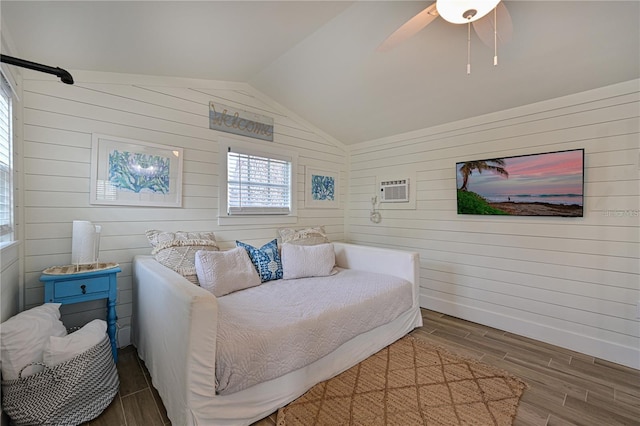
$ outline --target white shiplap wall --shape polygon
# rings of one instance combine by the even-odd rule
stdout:
[[[351,146],[349,201],[347,216],[348,238],[351,242],[419,251],[421,260],[421,306],[558,345],[640,369],[640,325],[636,303],[640,302],[640,82],[635,80],[620,84],[510,110]],[[584,218],[462,216],[456,213],[456,162],[562,150],[585,148],[585,179]],[[377,194],[376,177],[381,174],[403,177],[409,171],[416,174],[417,206],[411,210],[382,209],[382,222],[374,225],[369,219],[371,197]]]
[[[19,265],[19,244],[12,244],[0,250],[0,322],[4,321],[18,313],[20,304]]]
[[[42,270],[50,266],[70,263],[72,220],[91,220],[102,227],[100,260],[119,262],[123,272],[118,275],[118,303],[119,345],[128,345],[132,295],[131,262],[133,255],[151,253],[144,231],[149,229],[199,231],[214,231],[222,248],[233,247],[237,239],[259,246],[276,237],[278,227],[324,225],[332,240],[344,240],[344,208],[329,210],[304,208],[304,169],[306,165],[341,171],[343,199],[347,188],[347,155],[344,146],[313,127],[245,84],[236,83],[85,72],[72,72],[76,83],[71,86],[29,72],[24,80],[24,170],[26,239],[25,244],[25,297],[27,307],[43,303],[43,288],[38,279]],[[210,100],[240,109],[274,117],[274,142],[255,141],[256,145],[265,144],[298,153],[298,222],[284,225],[255,224],[243,226],[218,226],[218,203],[219,137],[229,135],[209,129],[208,114]],[[163,208],[89,205],[92,132],[184,148],[183,208]],[[65,321],[69,326],[102,315],[103,300],[80,305],[62,306]]]
[[[22,247],[20,239],[23,233],[23,225],[21,216],[22,210],[22,182],[21,178],[22,162],[21,142],[22,132],[22,95],[21,91],[22,87],[21,74],[16,70],[2,64],[2,72],[12,88],[14,95],[12,102],[13,157],[13,164],[14,176],[13,180],[14,196],[14,241],[5,243],[0,247],[0,322],[4,321],[19,312],[23,302],[21,293],[22,283],[20,270],[21,266],[21,255]],[[1,45],[3,52],[7,52],[4,37]]]

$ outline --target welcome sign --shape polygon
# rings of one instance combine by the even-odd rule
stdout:
[[[225,132],[269,141],[273,141],[273,118],[237,109],[221,104],[214,104],[214,102],[210,102],[210,109],[209,113],[211,129]]]

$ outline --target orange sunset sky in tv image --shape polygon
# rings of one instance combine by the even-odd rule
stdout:
[[[502,157],[505,163],[502,167],[508,172],[508,177],[486,170],[479,174],[476,169],[469,178],[468,189],[483,196],[505,196],[530,195],[534,196],[557,195],[583,195],[583,150],[578,150],[513,157]],[[461,183],[460,167],[463,163],[458,163],[458,183]]]

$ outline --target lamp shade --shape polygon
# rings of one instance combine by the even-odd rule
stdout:
[[[464,24],[478,20],[487,14],[496,7],[500,0],[436,0],[436,7],[438,12],[441,17],[449,22],[456,24]]]

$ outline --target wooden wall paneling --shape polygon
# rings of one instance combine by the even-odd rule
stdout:
[[[20,274],[19,265],[19,247],[16,243],[10,246],[3,248],[0,257],[0,273],[2,278],[0,280],[0,291],[2,295],[0,299],[0,322],[4,321],[18,313],[20,302],[20,291],[19,278]]]
[[[351,242],[419,251],[421,259],[421,301],[424,307],[515,332],[639,368],[639,321],[636,317],[636,304],[640,302],[640,220],[640,125],[638,80],[596,90],[369,142],[350,147],[350,178],[347,215],[348,237]],[[585,190],[583,218],[513,217],[458,215],[456,211],[455,162],[562,150],[585,148]],[[378,225],[369,222],[370,198],[376,194],[375,181],[380,174],[400,173],[408,168],[416,171],[417,201],[415,210],[381,210],[382,220]]]
[[[53,81],[25,80],[24,112],[25,144],[25,218],[27,234],[24,277],[26,285],[25,296],[30,307],[41,303],[42,287],[38,277],[45,267],[70,263],[71,225],[74,219],[90,220],[103,226],[100,255],[101,260],[118,262],[123,270],[119,275],[118,325],[120,335],[128,339],[131,313],[131,258],[137,254],[149,254],[152,250],[143,232],[149,229],[197,231],[213,230],[223,249],[232,248],[237,238],[258,245],[276,237],[279,225],[269,218],[252,225],[217,226],[219,157],[218,138],[225,134],[209,129],[209,101],[274,116],[276,130],[273,145],[296,151],[301,159],[298,172],[299,226],[326,225],[333,240],[344,240],[344,210],[304,210],[304,165],[309,164],[341,171],[344,176],[340,190],[341,196],[346,197],[347,176],[346,149],[297,117],[244,84],[82,72],[73,87],[62,86]],[[91,160],[91,135],[98,133],[184,148],[183,207],[178,209],[143,207],[89,205],[89,194]],[[69,321],[81,322],[98,313],[98,308],[84,307],[77,311],[64,311]]]

